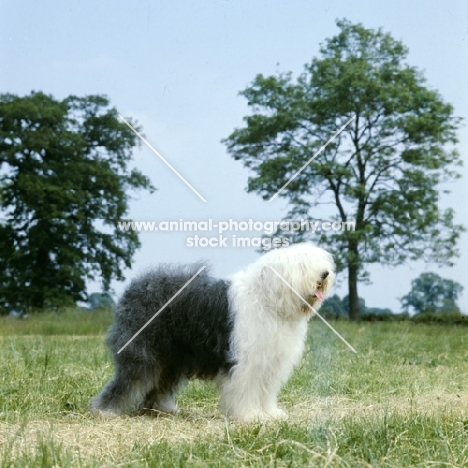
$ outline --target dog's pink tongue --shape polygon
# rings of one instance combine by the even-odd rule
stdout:
[[[318,290],[316,290],[314,294],[315,294],[315,295],[321,303],[322,302],[323,302],[324,297],[322,292]]]

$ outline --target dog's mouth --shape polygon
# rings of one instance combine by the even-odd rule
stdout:
[[[316,289],[313,294],[309,294],[305,297],[308,304],[313,307],[317,301],[323,302],[324,298],[324,294],[323,292],[325,285],[326,280],[329,275],[329,271],[325,271],[321,276],[321,278],[316,285]],[[310,311],[310,308],[304,303],[301,308],[305,311]]]
[[[318,300],[318,301],[323,302],[324,298],[324,294],[321,289],[324,287],[320,284],[319,284],[317,288],[314,292],[313,294],[308,295],[307,300],[308,303],[312,305]]]
[[[329,271],[324,271],[321,276],[320,282],[319,280],[317,284],[317,289],[315,290],[314,295],[321,303],[324,299],[324,295],[322,291],[324,288],[324,284],[327,279],[329,275]]]
[[[324,296],[322,292],[323,291],[321,291],[317,289],[314,293],[314,296],[321,302],[323,302],[324,298]]]
[[[321,302],[323,302],[324,296],[322,291],[318,289],[312,294],[310,294],[306,296],[306,300],[309,305],[313,307],[316,304],[317,300]],[[306,312],[310,312],[312,310],[305,304],[304,304],[300,307]]]
[[[317,298],[320,302],[323,302],[324,298],[323,290],[324,288],[324,283],[330,272],[326,271],[321,275],[321,280],[317,282],[317,288],[315,291],[313,296]]]

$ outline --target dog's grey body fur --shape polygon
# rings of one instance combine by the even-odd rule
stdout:
[[[155,410],[169,412],[177,410],[172,396],[180,383],[193,376],[211,380],[222,372],[228,372],[233,363],[229,353],[229,339],[232,327],[228,301],[229,282],[212,278],[205,269],[182,291],[180,295],[163,310],[121,353],[117,353],[158,311],[168,301],[182,288],[199,269],[201,265],[191,265],[183,267],[162,266],[138,278],[131,283],[116,307],[115,320],[108,333],[107,340],[115,361],[115,376],[91,403],[91,408],[104,413],[131,413],[136,411]]]

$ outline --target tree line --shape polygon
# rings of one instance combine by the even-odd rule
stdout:
[[[445,315],[446,321],[463,321],[461,312],[457,302],[459,295],[463,289],[461,285],[453,280],[445,279],[434,273],[427,272],[420,275],[411,282],[411,289],[407,294],[400,298],[401,310],[396,313],[389,308],[367,307],[364,299],[359,297],[359,306],[362,319],[371,320],[391,320],[399,319],[404,320],[413,317],[417,321],[432,321],[443,320]],[[340,319],[349,317],[349,299],[347,295],[341,299],[335,294],[324,301],[320,313],[327,318],[334,319]]]
[[[386,32],[339,19],[337,35],[326,40],[298,78],[288,71],[271,76],[258,75],[241,93],[251,110],[243,125],[223,140],[230,155],[250,170],[247,189],[269,200],[276,197],[288,201],[289,211],[284,219],[326,218],[330,221],[355,222],[355,231],[323,232],[314,240],[334,253],[338,271],[345,272],[348,285],[347,310],[352,321],[360,318],[358,283],[369,282],[368,264],[398,265],[422,259],[450,266],[459,253],[456,245],[464,228],[455,222],[453,208],[439,208],[440,183],[458,179],[461,159],[456,147],[461,119],[455,115],[453,106],[428,85],[423,73],[408,63],[408,48]],[[127,215],[131,190],[154,190],[147,176],[130,167],[132,149],[139,143],[132,131],[118,119],[118,113],[104,96],[69,97],[61,101],[39,91],[23,97],[0,94],[0,310],[42,309],[86,299],[86,280],[102,279],[103,292],[109,291],[112,279],[121,280],[140,244],[136,232],[117,229],[117,221]],[[310,232],[290,232],[292,242],[310,239]],[[406,298],[408,307],[418,305],[419,297]],[[455,298],[460,291],[455,285],[451,295]],[[343,131],[331,140],[340,127]]]

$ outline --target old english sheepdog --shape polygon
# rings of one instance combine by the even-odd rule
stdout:
[[[123,295],[115,310],[115,320],[108,333],[107,342],[111,349],[115,363],[115,376],[90,403],[91,410],[96,414],[107,416],[122,414],[177,411],[174,396],[181,383],[192,377],[215,380],[219,388],[221,409],[226,416],[241,421],[261,421],[286,417],[285,412],[277,407],[277,396],[301,357],[305,343],[308,321],[313,312],[308,304],[317,309],[332,285],[335,276],[332,255],[311,243],[302,243],[267,252],[257,261],[232,277],[230,281],[213,278],[204,270],[139,334],[122,350],[134,336],[195,274],[201,265],[178,267],[162,266],[134,280]]]

